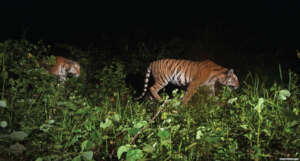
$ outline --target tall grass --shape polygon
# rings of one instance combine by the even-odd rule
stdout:
[[[279,77],[281,82],[274,81],[267,84],[264,79],[265,77],[250,71],[242,81],[240,90],[234,91],[227,87],[219,87],[215,97],[207,97],[205,89],[200,89],[187,106],[180,104],[184,91],[177,90],[173,91],[173,97],[169,98],[163,93],[166,103],[158,117],[141,132],[132,143],[132,138],[143,128],[161,107],[161,102],[153,102],[146,99],[141,102],[132,101],[133,88],[126,86],[126,77],[129,72],[125,61],[118,59],[103,63],[101,68],[93,71],[89,70],[87,59],[79,60],[84,67],[83,74],[79,79],[71,78],[64,84],[57,82],[56,77],[50,75],[35,63],[43,58],[50,62],[50,48],[43,44],[34,44],[24,41],[8,41],[0,44],[0,53],[4,53],[1,59],[1,71],[7,71],[7,77],[1,77],[2,96],[0,104],[0,149],[1,160],[277,160],[281,158],[299,158],[300,141],[299,136],[299,76],[291,71],[283,71],[279,65]]]

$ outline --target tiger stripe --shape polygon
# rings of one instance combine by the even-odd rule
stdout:
[[[145,77],[145,81],[144,90],[140,96],[135,99],[137,100],[141,99],[147,91],[149,80],[151,73],[154,79],[154,85],[150,87],[150,91],[152,95],[156,100],[160,100],[161,98],[157,93],[169,83],[179,86],[188,86],[182,101],[185,105],[196,91],[198,87],[204,86],[208,86],[211,91],[211,94],[215,95],[215,91],[214,87],[216,82],[220,83],[227,86],[233,86],[235,89],[239,87],[239,82],[237,76],[233,73],[233,69],[229,70],[217,64],[210,60],[199,61],[201,62],[179,59],[160,59],[162,60],[153,61],[149,66],[146,73]]]
[[[65,58],[61,56],[56,56],[56,60],[55,64],[51,66],[51,67],[46,70],[50,71],[48,72],[59,77],[59,78],[63,83],[66,79],[68,74],[71,74],[75,76],[75,77],[79,77],[80,75],[80,66],[78,62]]]

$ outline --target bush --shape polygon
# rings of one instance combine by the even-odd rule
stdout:
[[[132,88],[126,84],[126,77],[135,71],[127,68],[130,64],[121,58],[112,58],[107,61],[101,61],[100,65],[95,63],[92,56],[81,51],[82,58],[78,60],[84,67],[83,74],[78,78],[70,78],[63,84],[57,81],[56,77],[51,75],[43,68],[39,67],[38,61],[42,61],[47,64],[52,64],[54,59],[51,55],[51,47],[41,42],[35,44],[23,41],[6,41],[0,44],[1,75],[0,124],[0,156],[5,160],[251,160],[275,160],[279,158],[299,158],[299,113],[300,109],[299,92],[299,76],[291,71],[287,72],[281,71],[277,79],[267,81],[255,72],[249,72],[244,79],[240,80],[241,86],[240,90],[232,91],[227,87],[219,87],[215,97],[207,97],[205,89],[200,89],[191,100],[189,105],[181,105],[184,91],[173,91],[173,99],[166,98],[166,93],[162,93],[163,99],[167,99],[166,103],[158,117],[132,142],[133,137],[145,126],[161,107],[161,102],[154,103],[150,101],[136,102],[131,99]],[[104,57],[108,57],[111,52],[107,52]]]

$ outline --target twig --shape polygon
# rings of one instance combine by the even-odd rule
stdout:
[[[137,139],[138,135],[140,135],[144,129],[146,129],[156,118],[163,109],[167,101],[167,99],[165,99],[163,103],[160,107],[160,108],[151,120],[149,120],[147,124],[141,129],[139,130],[137,134],[133,137],[130,143],[130,144],[134,144],[132,143]],[[111,160],[113,156],[113,155],[116,151],[116,147],[115,149],[113,149],[109,156],[110,158]]]
[[[148,121],[148,122],[143,128],[139,130],[137,134],[133,137],[130,143],[131,144],[135,143],[134,142],[137,138],[143,131],[145,129],[157,118],[159,114],[163,109],[167,101],[167,99],[165,99],[159,110],[157,112],[153,117],[152,119]]]

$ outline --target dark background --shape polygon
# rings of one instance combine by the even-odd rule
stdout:
[[[72,44],[83,47],[93,44],[100,47],[104,40],[108,40],[114,42],[123,39],[130,41],[142,41],[151,38],[155,40],[164,39],[171,39],[177,37],[189,40],[195,40],[207,33],[211,33],[219,40],[232,47],[240,47],[242,43],[247,44],[248,48],[256,48],[256,47],[273,49],[288,48],[294,50],[299,48],[300,31],[299,19],[300,5],[300,1],[293,0],[285,1],[277,1],[271,0],[267,1],[247,2],[243,1],[232,3],[225,1],[210,1],[208,2],[200,1],[196,3],[186,2],[166,1],[162,2],[148,1],[126,1],[121,2],[117,1],[109,3],[105,2],[99,3],[70,1],[72,2],[54,2],[56,1],[45,2],[23,1],[12,0],[10,1],[1,1],[0,6],[0,40],[25,38],[31,40],[43,40],[51,42],[60,42]]]

